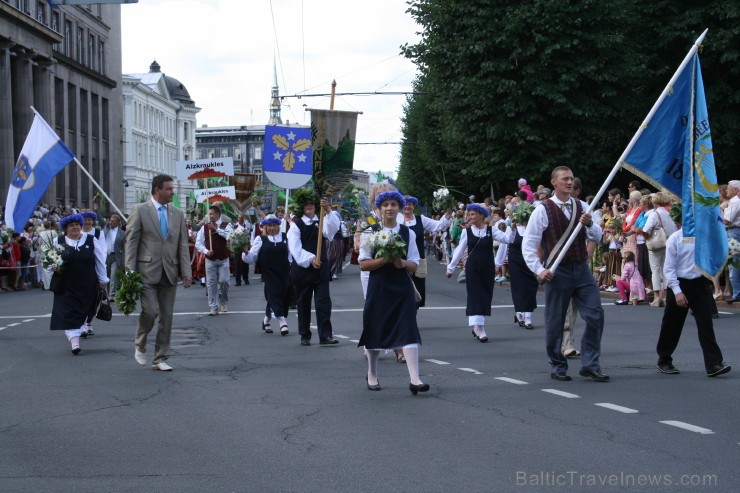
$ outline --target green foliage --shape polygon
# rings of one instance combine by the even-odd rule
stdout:
[[[644,2],[634,0],[555,2],[550,0],[477,2],[472,0],[412,0],[408,11],[422,28],[420,43],[402,46],[402,53],[417,64],[420,75],[413,88],[417,95],[406,100],[398,185],[428,204],[436,184],[445,183],[469,193],[488,195],[491,184],[500,193],[513,193],[518,177],[526,177],[532,184],[549,182],[551,168],[568,164],[582,180],[586,193],[600,186],[698,35],[706,28],[710,29],[701,58],[718,173],[726,179],[736,169],[740,138],[740,102],[735,81],[740,79],[738,59],[740,52],[740,3],[721,0],[696,3],[685,0]],[[634,177],[624,172],[617,180],[628,181]]]
[[[127,268],[124,271],[117,273],[120,280],[120,285],[117,291],[115,300],[119,311],[128,317],[136,308],[137,303],[140,298],[143,286],[141,279],[141,275],[137,272],[132,271]]]

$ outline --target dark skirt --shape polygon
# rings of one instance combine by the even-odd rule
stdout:
[[[97,300],[97,275],[95,269],[94,239],[92,235],[88,235],[85,244],[78,245],[77,249],[67,246],[62,235],[60,243],[67,247],[61,279],[63,289],[54,295],[53,305],[50,326],[50,330],[71,330],[81,328],[95,304]]]
[[[357,346],[364,346],[368,349],[383,349],[398,348],[411,344],[421,344],[421,339],[416,320],[416,305],[412,282],[405,269],[397,269],[390,263],[370,273],[363,317],[363,331]]]
[[[621,253],[619,249],[609,249],[607,258],[605,276],[605,280],[604,284],[607,286],[613,286],[617,283],[613,279],[613,275],[615,274],[619,277],[621,277],[621,264],[622,260]]]
[[[490,316],[495,276],[495,267],[492,238],[489,234],[482,238],[475,237],[468,227],[467,250],[469,255],[465,264],[467,298],[466,311],[466,316],[474,316],[479,315]]]
[[[533,312],[537,306],[537,302],[536,297],[539,285],[537,278],[527,266],[523,258],[523,255],[521,250],[522,238],[517,232],[515,238],[514,243],[510,244],[508,249],[509,269],[511,280],[510,284],[513,304],[516,312]]]
[[[637,260],[636,264],[637,268],[640,273],[646,284],[650,283],[652,274],[649,261],[649,252],[645,243],[637,244]]]
[[[288,247],[286,241],[273,244],[267,237],[263,236],[257,264],[261,266],[262,278],[264,282],[264,293],[267,304],[267,310],[271,310],[278,317],[287,317],[292,291],[291,286],[290,265],[288,261]],[[286,239],[285,234],[282,239]]]

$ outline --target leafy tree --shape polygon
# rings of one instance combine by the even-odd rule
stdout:
[[[422,199],[429,199],[439,176],[446,175],[447,183],[484,196],[492,183],[498,192],[511,192],[520,176],[547,184],[551,168],[565,163],[583,180],[586,191],[599,187],[694,40],[706,25],[717,31],[713,39],[711,29],[702,61],[719,172],[734,170],[740,125],[739,97],[733,85],[737,77],[739,6],[734,2],[716,0],[707,2],[673,1],[641,2],[634,0],[559,2],[547,0],[478,2],[471,0],[414,0],[408,11],[423,29],[420,43],[402,47],[402,53],[417,64],[420,74],[415,88],[418,94],[406,102],[399,182]],[[620,173],[619,180],[633,179],[629,173]]]

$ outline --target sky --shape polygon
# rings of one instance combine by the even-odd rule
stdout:
[[[197,116],[197,126],[263,125],[268,122],[275,61],[280,95],[330,94],[332,79],[337,81],[336,93],[377,92],[410,92],[416,73],[415,64],[400,55],[400,46],[417,42],[419,28],[408,13],[406,0],[140,0],[122,7],[123,74],[145,73],[154,59],[161,65],[161,71],[183,83],[200,111]],[[336,96],[333,109],[359,112],[354,168],[372,173],[379,171],[395,177],[399,161],[403,108],[406,98],[402,95],[374,95],[370,96]],[[330,97],[285,98],[282,102],[282,121],[310,125],[310,114],[305,108],[329,109]],[[392,142],[396,144],[362,144]]]

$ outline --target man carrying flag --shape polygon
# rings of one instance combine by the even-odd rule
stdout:
[[[75,157],[71,150],[62,142],[41,116],[34,110],[35,115],[32,125],[17,162],[6,200],[5,219],[6,225],[20,234],[56,174],[67,166]]]

